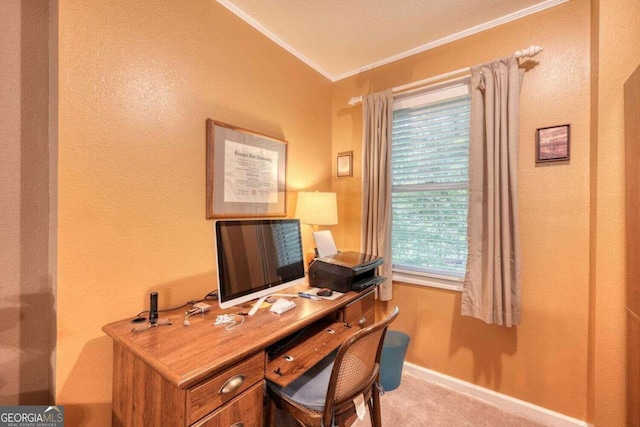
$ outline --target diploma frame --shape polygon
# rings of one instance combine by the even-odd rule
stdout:
[[[206,218],[278,217],[286,215],[286,178],[287,142],[282,140],[207,118],[206,125]],[[276,176],[265,177],[254,170],[249,172],[243,167],[237,167],[242,162],[234,161],[233,153],[246,157],[243,153],[249,153],[254,165],[260,166],[260,161],[277,163]],[[256,188],[270,188],[269,195],[267,201],[255,200]],[[230,187],[245,193],[239,196],[239,191],[231,192]],[[232,161],[228,161],[230,154]]]

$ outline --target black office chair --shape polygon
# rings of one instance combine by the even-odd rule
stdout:
[[[324,359],[302,376],[285,388],[267,380],[267,390],[270,400],[268,409],[269,425],[274,427],[276,407],[290,414],[303,426],[330,427],[334,425],[347,426],[352,424],[356,417],[356,409],[353,400],[362,394],[368,406],[372,427],[381,427],[379,383],[379,366],[385,333],[390,323],[395,320],[399,312],[398,307],[394,307],[391,313],[382,321],[356,332],[344,341],[336,352]]]

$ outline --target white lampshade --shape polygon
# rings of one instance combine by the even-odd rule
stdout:
[[[336,193],[332,192],[299,192],[298,194],[295,217],[303,224],[316,225],[338,225],[337,202]]]

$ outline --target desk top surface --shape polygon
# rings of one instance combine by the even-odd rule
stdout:
[[[216,301],[212,301],[211,310],[205,313],[193,315],[189,318],[190,326],[184,326],[184,308],[160,314],[160,320],[170,319],[173,324],[154,327],[138,333],[131,331],[136,324],[132,323],[132,319],[126,319],[103,326],[103,331],[125,348],[151,366],[170,382],[181,388],[189,387],[205,378],[234,364],[328,315],[369,292],[360,292],[349,292],[334,300],[313,300],[302,298],[295,298],[296,307],[280,315],[271,312],[267,309],[261,309],[253,316],[245,316],[244,324],[228,331],[225,324],[214,325],[217,315],[247,312],[251,305],[233,307],[228,309],[220,309]],[[304,284],[287,289],[282,293],[295,293],[309,290],[308,285]]]

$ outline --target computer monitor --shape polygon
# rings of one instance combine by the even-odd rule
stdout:
[[[217,255],[218,293],[218,300],[221,308],[227,308],[276,293],[305,280],[303,255],[299,220],[291,219],[256,219],[254,220],[218,220],[214,224]],[[249,313],[254,314],[255,310]]]

